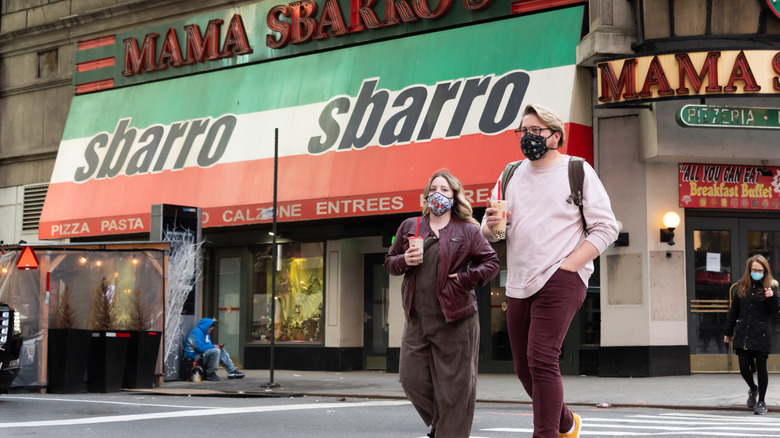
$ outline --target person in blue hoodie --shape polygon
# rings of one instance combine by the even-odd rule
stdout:
[[[227,370],[229,379],[241,379],[245,375],[237,369],[232,362],[229,355],[224,349],[222,344],[215,345],[211,341],[210,335],[214,328],[215,319],[207,318],[202,318],[189,334],[185,342],[184,351],[184,359],[191,359],[196,361],[205,366],[205,380],[218,381],[220,380],[216,372],[220,364]]]

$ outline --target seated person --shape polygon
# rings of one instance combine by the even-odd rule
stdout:
[[[184,359],[197,361],[201,366],[205,367],[205,380],[218,381],[220,380],[216,372],[220,363],[227,370],[229,379],[240,379],[245,376],[242,372],[238,371],[232,362],[229,355],[223,348],[223,344],[215,345],[211,342],[210,334],[213,331],[216,320],[209,318],[202,318],[188,336],[185,342],[184,351]]]

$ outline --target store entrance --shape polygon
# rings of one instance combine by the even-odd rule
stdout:
[[[243,275],[242,270],[242,259],[240,251],[235,249],[217,250],[216,259],[216,273],[215,284],[217,301],[216,306],[217,311],[215,316],[217,320],[215,343],[224,344],[224,348],[230,355],[235,364],[242,364],[241,354],[243,350],[240,333],[241,321],[241,296]]]
[[[364,370],[387,370],[387,351],[389,344],[389,328],[388,317],[389,295],[389,276],[384,267],[384,254],[366,254],[364,258],[364,355]]]
[[[688,336],[691,355],[691,372],[718,372],[738,370],[737,357],[728,353],[723,342],[723,333],[730,304],[729,288],[744,274],[746,259],[756,254],[762,254],[769,261],[773,276],[780,276],[780,222],[777,218],[735,217],[704,217],[688,213],[686,219],[686,258],[688,313]],[[780,326],[776,320],[773,338],[773,354],[780,351]],[[770,371],[780,370],[780,358],[770,354],[768,366]]]
[[[482,373],[509,374],[513,373],[513,363],[507,328],[506,312],[507,308],[507,298],[505,294],[505,288],[507,272],[506,261],[506,243],[503,241],[493,244],[501,262],[500,272],[487,286],[477,286],[475,291],[478,299],[480,326],[480,342],[478,371]]]

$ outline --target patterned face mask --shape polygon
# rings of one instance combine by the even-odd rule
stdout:
[[[549,149],[546,144],[549,137],[545,137],[541,135],[535,135],[527,132],[521,139],[521,149],[523,153],[529,160],[534,161],[542,158],[547,153]]]
[[[447,212],[452,208],[453,202],[453,198],[448,198],[439,192],[435,192],[427,197],[428,206],[432,213],[436,216],[441,216]]]

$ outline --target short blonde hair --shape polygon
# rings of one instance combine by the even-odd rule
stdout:
[[[543,123],[554,132],[560,133],[560,139],[558,142],[558,148],[564,145],[566,136],[564,123],[561,117],[556,112],[549,108],[538,104],[528,104],[523,111],[523,116],[530,114],[535,115]]]

